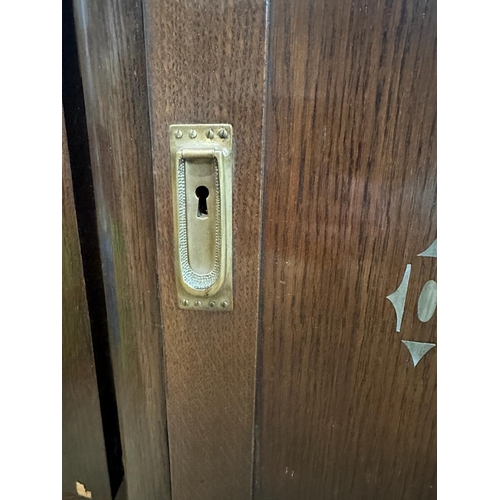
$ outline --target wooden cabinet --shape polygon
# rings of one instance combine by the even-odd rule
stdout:
[[[294,0],[182,1],[83,0],[74,6],[89,137],[112,355],[129,500],[153,499],[194,500],[373,500],[436,499],[436,325],[435,300],[436,260],[436,6],[434,1],[404,0],[374,2]],[[234,309],[228,312],[179,309],[175,282],[173,208],[168,126],[177,123],[230,123],[233,129],[234,159],[232,203]]]

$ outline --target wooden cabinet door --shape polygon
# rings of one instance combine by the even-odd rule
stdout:
[[[62,214],[63,255],[62,268],[62,390],[63,394],[62,403],[63,428],[62,439],[62,499],[67,500],[85,497],[106,500],[112,500],[102,423],[89,317],[74,199],[66,132],[63,119],[62,152],[63,195]]]
[[[432,499],[436,497],[436,9],[434,0],[337,0],[144,1],[86,0],[75,4],[100,231],[112,349],[129,499],[218,500],[317,500]],[[173,206],[168,127],[175,124],[231,123],[235,148],[232,197],[234,310],[227,312],[179,309],[175,280]]]
[[[260,317],[256,417],[255,499],[305,499],[430,499],[436,497],[436,317],[435,313],[436,247],[436,34],[434,1],[389,1],[385,2],[276,0],[271,3],[268,95],[265,140],[264,194],[260,299]]]

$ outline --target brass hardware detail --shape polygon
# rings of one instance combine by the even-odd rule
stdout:
[[[233,309],[232,259],[232,179],[233,159],[232,142],[233,136],[231,124],[183,125],[170,125],[170,144],[174,222],[175,270],[179,308],[186,309],[221,311],[229,311]]]

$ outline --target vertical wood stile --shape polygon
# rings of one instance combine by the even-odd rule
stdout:
[[[158,296],[154,192],[150,139],[143,15],[141,2],[134,0],[75,0],[74,5],[78,47],[84,91],[100,242],[112,358],[120,425],[128,500],[170,499],[170,486],[162,330]]]

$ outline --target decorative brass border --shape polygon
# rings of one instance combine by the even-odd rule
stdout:
[[[210,273],[202,275],[194,272],[189,263],[188,254],[187,227],[186,202],[185,173],[185,159],[181,159],[178,163],[177,176],[178,207],[179,217],[179,228],[178,232],[180,264],[181,268],[182,278],[186,285],[195,290],[205,291],[213,287],[220,278],[221,264],[221,232],[220,187],[218,162],[214,157],[214,161],[216,176],[216,214],[215,225],[215,260],[214,267]]]

